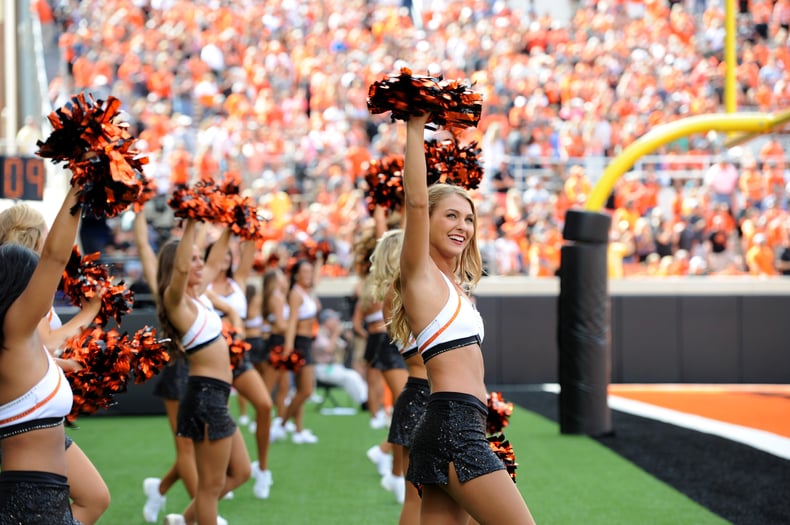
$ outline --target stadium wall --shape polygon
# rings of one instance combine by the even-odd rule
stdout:
[[[790,351],[787,343],[790,333],[786,312],[790,311],[790,279],[757,280],[750,278],[669,279],[610,281],[611,357],[611,377],[613,383],[790,383]],[[478,307],[487,323],[483,349],[486,359],[486,382],[490,385],[557,383],[557,301],[559,285],[556,280],[513,277],[492,277],[483,280],[475,295]],[[130,385],[129,392],[120,396],[110,414],[143,414],[162,413],[162,402],[152,395],[154,379],[150,384]],[[319,289],[323,307],[336,309],[349,317],[348,299],[354,280],[334,279],[324,281]],[[153,309],[139,309],[123,319],[123,328],[130,333],[145,325],[157,325]],[[59,309],[65,320],[74,309]]]

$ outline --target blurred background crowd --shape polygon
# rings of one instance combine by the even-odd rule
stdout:
[[[541,3],[480,0],[285,0],[278,2],[244,0],[36,0],[34,8],[58,49],[60,67],[48,87],[55,108],[81,90],[103,99],[110,94],[122,100],[140,149],[151,159],[145,172],[156,180],[161,194],[145,207],[155,241],[169,237],[176,226],[166,202],[171,187],[207,176],[240,175],[245,192],[256,199],[267,224],[265,250],[327,240],[332,248],[321,271],[340,276],[353,273],[353,244],[357,234],[372,221],[366,202],[365,171],[368,160],[403,152],[405,127],[366,110],[368,85],[408,65],[417,74],[439,72],[447,79],[468,79],[485,98],[480,125],[463,133],[462,140],[479,142],[486,175],[477,195],[480,215],[479,241],[488,275],[553,276],[558,268],[565,210],[582,206],[608,162],[630,144],[655,126],[689,116],[724,111],[724,0],[568,0],[569,16],[563,19],[541,11]],[[610,277],[637,275],[790,274],[788,199],[788,134],[779,132],[727,149],[723,134],[709,133],[681,138],[644,157],[619,181],[605,208],[612,214]],[[741,0],[737,2],[737,110],[775,113],[790,108],[790,0]],[[135,271],[130,217],[86,223],[81,234],[84,249],[127,260],[126,270]],[[33,151],[40,132],[31,118],[18,136],[19,151]]]

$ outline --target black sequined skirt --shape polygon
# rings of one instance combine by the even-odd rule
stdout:
[[[169,400],[179,400],[183,393],[186,385],[188,374],[188,363],[184,357],[177,357],[173,356],[167,366],[164,367],[159,374],[159,378],[155,385],[153,392],[155,396]]]
[[[394,404],[388,436],[388,442],[410,448],[415,429],[426,409],[430,393],[430,387],[427,379],[413,377],[409,377],[404,388]]]
[[[202,441],[207,436],[209,440],[216,440],[232,436],[236,429],[236,424],[230,414],[228,407],[228,401],[231,385],[223,381],[213,378],[198,376],[189,376],[187,382],[184,394],[179,404],[177,423],[177,435],[195,440]]]
[[[53,473],[26,471],[2,471],[0,475],[0,525],[81,525],[72,515],[69,496],[69,487],[65,477]]]
[[[459,481],[464,482],[495,471],[505,469],[505,465],[493,452],[486,438],[487,407],[482,401],[468,394],[452,392],[438,392],[430,395],[425,413],[415,430],[410,450],[407,480],[415,484],[440,484],[444,485],[448,483],[449,464],[453,462]]]

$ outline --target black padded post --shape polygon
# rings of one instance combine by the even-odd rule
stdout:
[[[562,237],[568,242],[561,248],[560,286],[558,318],[559,380],[561,390],[559,397],[560,433],[599,436],[611,433],[611,413],[608,405],[607,390],[611,375],[611,365],[609,327],[609,301],[607,279],[607,256],[608,238],[611,219],[605,214],[580,210],[568,210]]]

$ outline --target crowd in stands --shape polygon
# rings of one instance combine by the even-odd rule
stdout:
[[[151,160],[146,169],[163,195],[146,210],[154,228],[166,237],[173,224],[164,201],[173,185],[230,173],[241,175],[246,192],[256,198],[267,221],[267,250],[270,246],[331,239],[332,249],[323,268],[330,276],[353,273],[352,247],[356,233],[371,220],[365,200],[364,174],[367,161],[390,153],[403,154],[404,128],[366,110],[368,85],[406,65],[420,74],[438,70],[446,78],[468,79],[485,96],[481,123],[460,138],[479,142],[487,175],[477,196],[480,208],[479,239],[488,274],[552,276],[558,269],[564,212],[583,205],[601,171],[578,159],[611,158],[652,128],[684,117],[724,111],[724,1],[709,0],[580,0],[569,22],[557,20],[532,8],[523,13],[501,0],[435,0],[418,3],[377,0],[291,0],[279,2],[211,0],[39,0],[38,12],[51,10],[65,67],[49,87],[54,107],[76,92],[87,91],[102,99],[111,94],[123,101],[139,146]],[[610,275],[789,274],[787,151],[776,135],[759,148],[744,146],[739,157],[728,155],[720,136],[706,134],[682,138],[654,152],[664,160],[621,177],[606,207],[612,215]],[[737,108],[772,113],[790,108],[790,0],[742,0],[737,4]],[[103,252],[134,255],[127,220],[93,226],[107,234]],[[525,178],[516,175],[514,158],[547,170]],[[658,176],[672,166],[697,175],[688,177]],[[688,162],[695,155],[716,160],[709,163]]]

